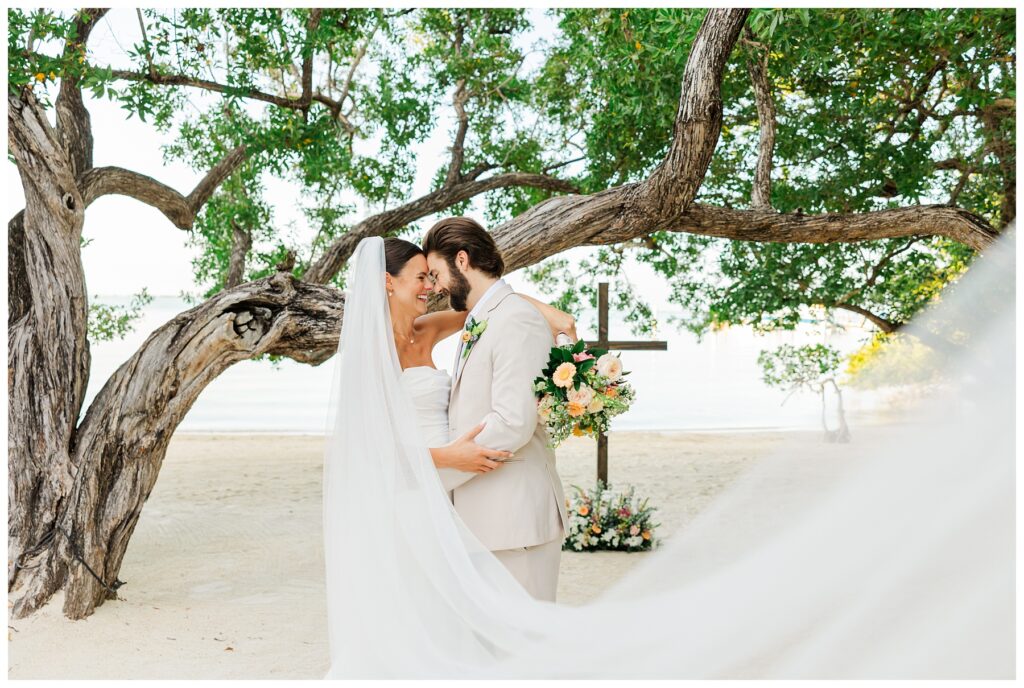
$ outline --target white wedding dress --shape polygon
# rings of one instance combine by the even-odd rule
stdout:
[[[409,394],[415,411],[416,421],[427,447],[438,447],[449,443],[449,423],[448,408],[452,381],[451,377],[446,370],[423,366],[414,366],[403,370],[400,377],[401,382]]]
[[[379,237],[361,241],[354,256],[329,408],[323,489],[326,610],[331,665],[326,678],[1013,678],[1015,670],[1014,250],[1010,231],[990,249],[937,307],[904,328],[932,343],[949,383],[914,414],[873,438],[867,427],[858,430],[854,457],[841,461],[823,454],[810,480],[791,478],[808,472],[807,459],[786,454],[786,447],[763,459],[703,512],[589,604],[574,608],[533,599],[460,520],[445,492],[427,447],[447,438],[448,373],[428,368],[400,369],[385,295],[383,242]]]

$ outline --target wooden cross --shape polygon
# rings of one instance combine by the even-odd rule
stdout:
[[[594,344],[595,348],[625,350],[651,350],[666,351],[668,346],[667,341],[608,341],[608,283],[603,282],[598,285],[599,289],[598,298],[598,341]],[[607,485],[608,479],[608,439],[604,433],[599,433],[597,439],[597,478]]]

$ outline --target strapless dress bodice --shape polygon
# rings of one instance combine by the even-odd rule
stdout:
[[[449,424],[448,409],[451,386],[451,376],[445,371],[426,366],[414,366],[403,370],[399,378],[412,398],[419,427],[428,447],[437,447],[449,443]]]

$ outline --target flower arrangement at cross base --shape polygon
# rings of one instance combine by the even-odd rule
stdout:
[[[556,447],[571,434],[577,436],[592,435],[607,432],[612,418],[628,410],[635,398],[635,391],[623,378],[630,373],[623,371],[619,356],[602,349],[588,349],[584,340],[571,345],[554,346],[550,351],[548,363],[542,374],[534,380],[534,391],[537,398],[537,412],[549,435],[551,447]]]
[[[572,551],[594,551],[605,550],[633,552],[651,550],[655,545],[654,529],[661,524],[653,523],[652,516],[656,508],[648,506],[648,498],[639,500],[632,485],[621,494],[599,480],[595,488],[587,491],[573,484],[576,494],[566,500],[569,520],[568,533],[561,549]]]

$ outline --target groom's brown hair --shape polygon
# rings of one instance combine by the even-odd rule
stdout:
[[[450,267],[455,268],[455,257],[459,251],[466,250],[470,266],[494,278],[500,278],[504,272],[505,267],[500,251],[490,234],[477,222],[471,218],[458,216],[443,219],[434,224],[427,233],[423,241],[423,250],[425,254],[436,253],[443,257]]]

